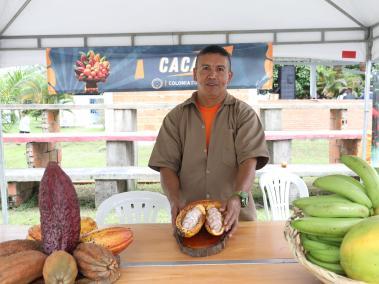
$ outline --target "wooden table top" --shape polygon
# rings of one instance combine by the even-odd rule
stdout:
[[[235,265],[231,264],[205,265],[179,266],[180,267],[170,266],[131,267],[128,267],[117,282],[121,284],[140,283],[168,284],[185,283],[203,283],[236,284],[246,283],[283,284],[321,284],[319,280],[298,263],[290,264],[258,264]]]
[[[180,251],[172,232],[171,224],[133,224],[127,226],[133,229],[134,240],[128,248],[121,253],[122,276],[118,283],[224,283],[320,283],[314,276],[298,263],[293,258],[283,234],[284,222],[240,222],[238,229],[232,238],[228,240],[225,249],[216,255],[204,257],[192,257],[184,254]],[[12,239],[25,238],[29,226],[7,225],[0,225],[0,242]]]
[[[134,242],[121,254],[122,260],[128,263],[159,262],[196,262],[232,260],[245,260],[276,259],[293,259],[293,258],[283,234],[284,226],[284,222],[240,222],[238,229],[231,239],[227,240],[225,249],[219,253],[215,255],[199,258],[195,258],[182,253],[179,248],[173,235],[173,231],[170,224],[154,224],[146,225],[142,224],[130,225],[134,234]]]

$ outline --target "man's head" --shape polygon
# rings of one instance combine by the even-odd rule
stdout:
[[[199,59],[202,55],[209,54],[218,54],[227,58],[228,60],[229,65],[229,69],[230,71],[232,70],[231,65],[231,61],[230,54],[222,47],[218,45],[209,45],[204,48],[197,54],[196,59],[196,68],[199,60]]]
[[[224,48],[216,45],[210,45],[201,50],[197,56],[196,63],[193,73],[194,80],[197,81],[198,98],[203,105],[212,105],[221,102],[225,97],[227,92],[226,90],[228,85],[232,78],[230,55]]]

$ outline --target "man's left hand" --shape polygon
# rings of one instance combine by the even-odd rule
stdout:
[[[220,210],[221,212],[225,212],[224,219],[224,224],[226,232],[230,232],[228,234],[229,237],[233,237],[232,236],[236,230],[238,225],[238,221],[241,208],[241,205],[240,200],[238,196],[234,196],[228,199],[228,200],[223,206]]]

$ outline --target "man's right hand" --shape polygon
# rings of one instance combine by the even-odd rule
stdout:
[[[176,218],[180,211],[184,206],[183,204],[182,204],[178,201],[170,201],[171,209],[171,219],[172,225],[175,230],[176,226]]]
[[[180,187],[179,178],[177,174],[172,170],[168,168],[163,168],[160,169],[161,184],[164,191],[169,200],[171,208],[171,210],[172,224],[175,229],[175,225],[176,217],[178,215],[184,204],[180,204]]]

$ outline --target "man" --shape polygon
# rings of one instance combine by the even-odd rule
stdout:
[[[21,112],[21,115],[19,123],[19,133],[30,133],[30,119],[28,114],[26,110]]]
[[[223,201],[224,225],[230,236],[235,232],[239,220],[256,220],[256,213],[251,191],[251,187],[255,177],[255,170],[263,167],[268,161],[268,153],[262,127],[258,117],[250,106],[228,94],[227,87],[232,78],[230,54],[220,46],[212,45],[203,49],[198,53],[193,75],[194,79],[197,83],[197,91],[187,100],[170,111],[163,122],[149,162],[151,168],[160,171],[161,184],[171,204],[172,221],[173,225],[180,209],[186,204],[193,201],[203,199],[214,199]]]

